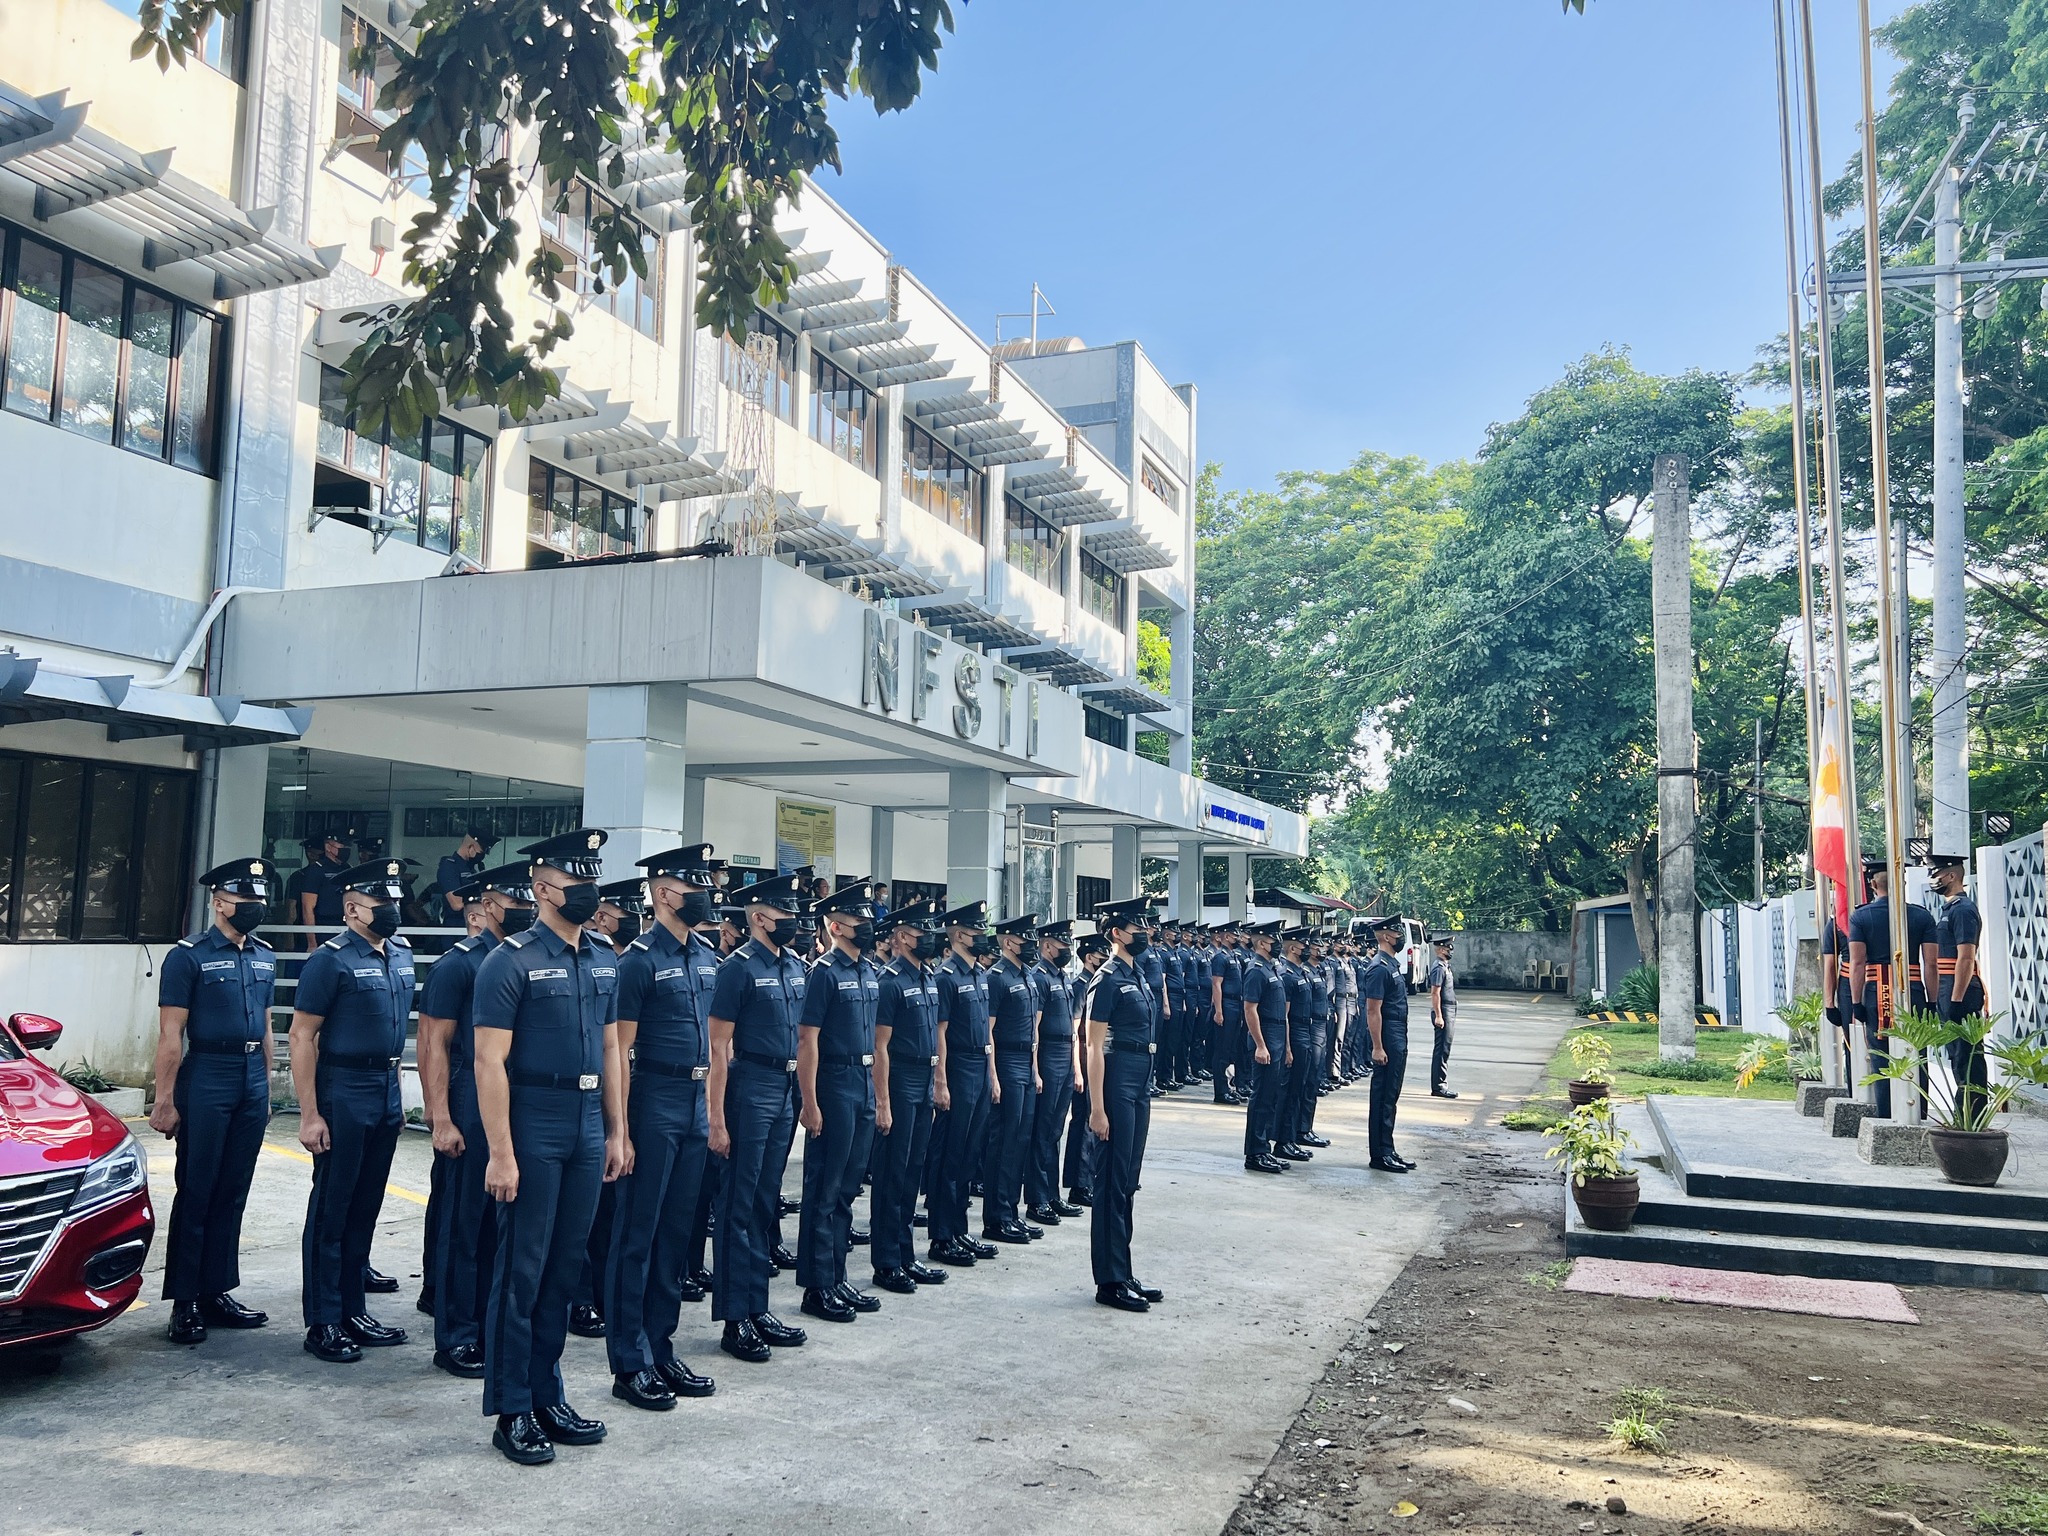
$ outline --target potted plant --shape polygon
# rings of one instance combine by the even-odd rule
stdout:
[[[1987,1089],[1942,1081],[1940,1074],[1930,1074],[1925,1091],[1930,1148],[1942,1177],[1952,1183],[1987,1187],[1997,1184],[2009,1155],[2009,1133],[1993,1121],[2008,1109],[2022,1086],[2048,1087],[2048,1041],[2038,1037],[1992,1041],[2000,1016],[1977,1015],[1947,1019],[1926,1011],[1905,1011],[1894,1017],[1891,1033],[1914,1048],[1911,1054],[1886,1058],[1864,1083],[1887,1079],[1918,1087],[1921,1059],[1958,1043],[1980,1051],[1997,1067],[1996,1079]]]
[[[1634,1138],[1614,1122],[1612,1103],[1604,1098],[1582,1104],[1544,1134],[1558,1142],[1545,1156],[1564,1159],[1575,1203],[1585,1224],[1596,1231],[1628,1231],[1641,1201],[1638,1173],[1626,1160],[1626,1154],[1635,1144]]]
[[[1612,1081],[1612,1043],[1604,1036],[1594,1031],[1583,1031],[1567,1038],[1566,1044],[1579,1075],[1567,1084],[1568,1097],[1573,1106],[1583,1106],[1607,1098]]]

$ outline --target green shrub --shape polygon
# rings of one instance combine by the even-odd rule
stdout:
[[[1661,1080],[1699,1082],[1716,1081],[1732,1081],[1738,1076],[1735,1066],[1700,1058],[1675,1060],[1653,1059],[1622,1069],[1633,1075]]]
[[[1625,974],[1608,999],[1609,1006],[1619,1011],[1656,1012],[1660,1004],[1659,977],[1657,967],[1646,965],[1639,965]]]
[[[113,1091],[117,1085],[107,1078],[94,1064],[86,1059],[66,1065],[59,1074],[73,1087],[81,1092],[97,1094]]]

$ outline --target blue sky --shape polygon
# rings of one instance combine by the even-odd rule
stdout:
[[[1464,455],[1573,359],[1606,343],[1628,347],[1644,368],[1741,370],[1785,320],[1770,10],[1766,0],[1593,0],[1584,18],[1541,0],[954,0],[958,29],[920,103],[888,120],[854,104],[837,112],[847,173],[821,183],[985,336],[1040,283],[1060,312],[1041,332],[1142,341],[1168,377],[1200,386],[1202,456],[1222,461],[1226,487],[1268,486],[1283,469],[1338,468],[1363,448],[1440,459]],[[1861,116],[1852,2],[1819,0],[1823,136],[1830,176],[1843,165]],[[1880,22],[1904,0],[1876,0]]]

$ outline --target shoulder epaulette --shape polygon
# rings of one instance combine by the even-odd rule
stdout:
[[[324,942],[323,948],[333,949],[338,951],[344,947],[345,936],[339,935]]]
[[[177,947],[195,948],[201,936],[196,935],[179,939],[177,942]]]
[[[403,936],[393,935],[386,942],[404,948],[411,949],[410,941]]]
[[[256,934],[253,933],[248,936],[249,941],[266,950],[274,950],[274,946]]]
[[[507,947],[516,948],[522,948],[533,942],[539,930],[530,928],[522,932],[508,937],[504,942]]]
[[[451,951],[471,952],[481,944],[481,935],[469,935],[452,946]]]
[[[634,940],[628,945],[628,950],[651,951],[651,945],[646,935]]]

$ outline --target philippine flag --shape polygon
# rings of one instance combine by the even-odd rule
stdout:
[[[1812,819],[1812,849],[1815,868],[1833,884],[1837,922],[1846,932],[1852,900],[1839,742],[1839,713],[1833,678],[1826,683]]]

